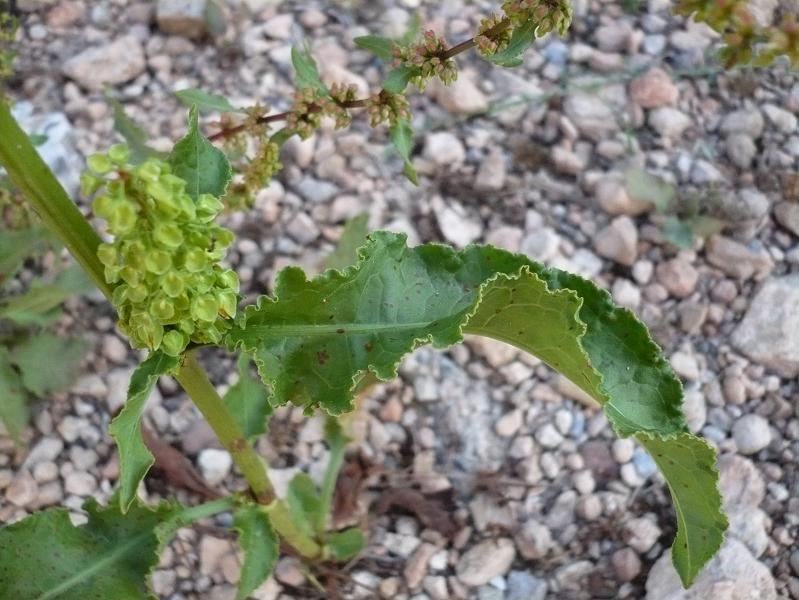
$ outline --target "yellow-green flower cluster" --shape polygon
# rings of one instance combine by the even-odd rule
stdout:
[[[375,127],[384,122],[392,126],[400,119],[411,119],[410,104],[404,95],[391,93],[383,90],[368,99],[367,110],[370,120],[370,126]]]
[[[394,56],[396,66],[415,67],[419,72],[410,78],[410,82],[423,91],[429,79],[436,77],[446,85],[451,85],[458,77],[457,67],[453,58],[446,58],[447,46],[443,38],[428,29],[420,41],[406,46],[395,45],[392,51]]]
[[[111,148],[107,154],[96,154],[88,158],[89,171],[82,176],[83,193],[96,195],[92,204],[95,215],[107,221],[114,242],[99,245],[98,256],[104,266],[106,282],[114,285],[113,302],[118,311],[120,329],[129,336],[134,346],[161,350],[172,356],[180,355],[191,341],[198,344],[217,344],[230,326],[237,309],[239,281],[235,272],[218,265],[234,238],[233,233],[213,222],[224,205],[212,195],[202,194],[195,200],[186,192],[186,181],[172,174],[169,164],[152,157],[136,167],[128,163],[129,151],[123,144]]]
[[[569,0],[508,0],[501,6],[514,27],[531,22],[536,25],[536,35],[540,37],[552,31],[556,31],[561,35],[565,35],[571,23],[573,14],[572,7]]]

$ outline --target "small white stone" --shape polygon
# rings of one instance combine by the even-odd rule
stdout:
[[[772,437],[768,422],[765,418],[755,414],[748,414],[740,418],[733,424],[732,431],[733,438],[740,453],[747,455],[755,454],[768,446],[771,441]]]
[[[97,482],[92,474],[84,472],[76,471],[66,476],[65,481],[65,489],[67,493],[82,497],[91,495],[97,489]]]
[[[550,423],[546,423],[536,431],[535,438],[542,447],[547,448],[557,448],[563,441],[563,436],[558,431],[555,426]]]
[[[498,435],[502,437],[511,437],[517,433],[523,423],[523,416],[520,410],[516,409],[502,416],[497,422],[495,426],[495,430]]]
[[[486,540],[474,546],[460,557],[456,567],[456,573],[459,580],[464,584],[471,587],[485,585],[495,577],[503,575],[510,569],[516,554],[516,550],[512,540],[505,538],[494,540]]]
[[[227,478],[231,471],[232,465],[232,459],[228,451],[218,449],[209,448],[201,451],[198,457],[198,465],[202,473],[205,480],[212,486],[218,485]]]

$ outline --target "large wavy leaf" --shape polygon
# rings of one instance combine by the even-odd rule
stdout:
[[[145,577],[158,562],[157,553],[161,545],[157,528],[174,514],[175,507],[166,503],[153,510],[136,504],[123,516],[116,502],[103,509],[92,499],[84,505],[89,521],[78,528],[72,525],[68,510],[60,508],[43,511],[0,529],[0,592],[3,598],[18,600],[86,600],[96,598],[122,600],[138,600],[155,597],[148,588]]]
[[[253,355],[261,375],[271,390],[273,405],[290,402],[309,407],[319,405],[334,415],[352,409],[353,390],[370,371],[383,380],[393,378],[403,356],[425,342],[441,349],[460,341],[464,333],[476,333],[508,342],[533,354],[569,378],[603,405],[610,421],[620,435],[642,434],[641,439],[655,441],[664,453],[676,452],[683,468],[696,475],[687,494],[674,481],[680,473],[663,467],[681,514],[701,514],[708,536],[694,535],[695,520],[680,518],[678,541],[688,540],[688,547],[674,546],[674,562],[685,584],[690,583],[709,556],[717,551],[725,527],[712,451],[684,452],[685,447],[701,448],[702,443],[688,433],[682,411],[682,386],[644,327],[631,312],[614,306],[608,293],[577,276],[547,268],[524,257],[486,246],[471,246],[460,253],[435,243],[408,249],[403,236],[378,231],[360,251],[360,263],[343,271],[331,270],[309,281],[299,268],[287,268],[278,275],[275,298],[263,297],[247,310],[226,339],[231,348],[242,347]]]

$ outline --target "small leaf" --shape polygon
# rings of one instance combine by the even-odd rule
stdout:
[[[410,155],[413,145],[413,131],[410,122],[406,119],[398,119],[394,125],[389,129],[390,138],[395,149],[403,160],[405,176],[415,185],[418,185],[418,176],[410,159]]]
[[[296,73],[296,83],[298,88],[312,88],[326,95],[330,92],[321,79],[316,62],[311,53],[309,44],[306,43],[304,49],[293,46],[291,52],[292,63]]]
[[[505,49],[493,55],[483,56],[486,60],[497,65],[509,68],[520,66],[523,63],[522,56],[526,50],[532,46],[536,39],[535,31],[538,26],[535,19],[530,19],[514,29],[509,42]]]
[[[225,35],[227,28],[227,22],[224,11],[221,8],[217,0],[206,0],[203,16],[207,30],[211,35],[219,37]]]
[[[93,285],[83,269],[77,266],[73,266],[62,272],[53,284],[34,284],[26,293],[9,299],[0,309],[0,318],[5,318],[13,321],[21,325],[46,325],[52,322],[53,309],[69,298],[80,293],[88,293],[93,289]]]
[[[236,509],[234,513],[234,527],[239,533],[238,543],[244,554],[244,560],[241,570],[236,600],[245,600],[271,575],[280,553],[280,542],[272,527],[269,517],[264,507],[252,504],[247,504]]]
[[[689,249],[693,246],[694,240],[694,234],[689,225],[677,217],[672,216],[667,219],[663,226],[663,236],[668,242],[681,249]]]
[[[11,364],[8,349],[0,347],[0,418],[10,436],[19,443],[21,434],[29,420],[29,410],[27,404],[27,395],[22,384],[21,378]]]
[[[353,42],[359,47],[372,53],[380,60],[385,63],[391,62],[393,58],[392,51],[394,43],[391,39],[382,36],[372,35],[367,35],[354,38]]]
[[[329,552],[333,559],[340,561],[346,561],[354,557],[362,551],[366,544],[366,538],[364,532],[358,527],[353,527],[343,531],[331,534],[327,536],[326,548]]]
[[[406,30],[398,41],[400,45],[406,46],[412,43],[418,39],[421,33],[423,24],[422,17],[418,12],[414,12],[411,17]]]
[[[291,129],[287,128],[282,128],[273,134],[270,138],[271,142],[281,146],[289,139],[295,134]]]
[[[0,282],[13,276],[23,264],[25,260],[32,255],[45,249],[49,243],[48,237],[43,229],[37,228],[32,228],[13,231],[0,229]]]
[[[267,421],[272,411],[269,402],[268,393],[261,381],[251,375],[249,370],[251,359],[243,352],[239,357],[237,363],[239,374],[239,381],[232,386],[224,396],[225,403],[247,438],[265,434]]]
[[[222,197],[232,176],[231,167],[224,153],[216,147],[199,132],[198,111],[195,104],[189,111],[189,131],[187,135],[176,143],[167,160],[172,167],[175,174],[187,182],[186,192],[195,200],[202,194],[210,194],[217,198]]]
[[[334,250],[330,254],[324,262],[325,268],[339,269],[340,270],[352,265],[357,261],[357,252],[358,248],[365,244],[368,233],[368,226],[369,214],[363,213],[352,218],[346,222],[341,236]]]
[[[189,88],[175,92],[175,94],[181,102],[190,108],[195,105],[200,112],[214,112],[227,113],[237,112],[241,113],[245,112],[244,110],[233,106],[224,96],[209,93],[198,89]]]
[[[126,112],[123,104],[106,93],[105,98],[107,103],[112,107],[113,115],[113,122],[114,130],[124,138],[131,152],[131,157],[130,159],[133,164],[139,164],[149,157],[161,157],[162,154],[154,150],[147,145],[149,137],[146,133]]]
[[[404,92],[412,77],[421,74],[420,68],[413,66],[401,66],[393,69],[389,72],[383,84],[383,89],[391,93],[400,94]]]
[[[311,478],[305,472],[300,472],[291,479],[285,500],[292,518],[299,529],[307,536],[313,538],[324,532],[326,515],[322,510],[320,492]]]
[[[662,212],[667,210],[676,195],[676,189],[674,185],[641,169],[630,169],[625,172],[625,186],[628,193],[631,197],[642,202],[647,202],[653,205],[657,210]]]
[[[92,598],[123,600],[139,600],[153,596],[147,582],[148,573],[158,564],[158,552],[162,544],[156,529],[174,514],[174,507],[165,503],[152,510],[137,503],[126,515],[121,514],[116,502],[104,508],[91,498],[83,505],[88,514],[88,522],[80,527],[73,526],[67,509],[59,508],[44,510],[0,529],[0,589],[4,598],[19,600],[85,600]]]
[[[159,351],[151,354],[136,370],[132,376],[125,405],[122,410],[109,426],[109,432],[117,444],[120,458],[119,497],[122,513],[126,512],[136,498],[138,485],[154,462],[154,457],[144,443],[141,432],[141,419],[145,405],[155,384],[160,376],[174,371],[179,366],[180,358],[168,356]]]
[[[85,341],[63,338],[49,334],[33,335],[14,348],[12,360],[20,370],[24,387],[36,396],[41,397],[53,392],[62,391],[68,388],[77,375],[77,367],[83,359],[88,345]]]
[[[47,135],[35,133],[33,133],[28,136],[31,143],[35,146],[40,146],[46,143],[49,139]]]

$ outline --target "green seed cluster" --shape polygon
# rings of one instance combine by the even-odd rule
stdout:
[[[799,22],[796,14],[784,14],[779,24],[763,27],[758,23],[749,9],[747,0],[680,0],[676,10],[682,14],[691,15],[697,21],[705,23],[718,32],[722,34],[725,45],[722,51],[722,57],[727,68],[740,64],[753,63],[757,66],[765,66],[772,63],[778,56],[787,56],[794,67],[799,67]]]
[[[424,90],[428,81],[432,78],[436,77],[446,85],[451,85],[457,78],[457,67],[453,59],[443,57],[448,49],[444,39],[428,29],[424,34],[421,41],[405,46],[395,45],[392,51],[395,59],[395,66],[414,67],[419,71],[409,80],[420,90]]]
[[[261,142],[254,156],[245,169],[243,174],[245,187],[250,195],[254,196],[260,190],[267,186],[273,177],[282,167],[279,157],[280,147],[274,142],[267,140]]]
[[[179,356],[190,342],[201,344],[218,344],[237,311],[239,283],[236,273],[218,265],[234,238],[232,232],[213,223],[224,205],[210,194],[202,194],[195,201],[186,191],[186,182],[173,174],[168,163],[151,158],[136,167],[128,163],[129,151],[123,144],[111,148],[107,154],[96,154],[88,158],[89,172],[83,174],[82,183],[84,194],[97,194],[92,204],[95,215],[106,220],[115,241],[99,245],[98,256],[105,268],[106,281],[115,286],[112,300],[119,313],[119,326],[136,347],[159,349],[172,356]]]
[[[561,35],[565,35],[571,23],[573,14],[572,7],[569,0],[508,0],[502,4],[502,8],[514,27],[527,23],[531,21],[537,24],[536,35],[540,37],[552,31],[556,31]]]
[[[296,91],[294,98],[294,103],[286,121],[287,127],[296,133],[302,139],[308,139],[319,126],[320,128],[322,117],[327,116],[334,118],[336,128],[345,127],[351,123],[351,117],[343,103],[348,102],[355,99],[357,89],[353,86],[346,86],[337,84],[331,87],[329,95],[319,90],[311,88],[306,88]]]
[[[384,122],[392,126],[400,119],[411,119],[410,104],[404,95],[391,93],[383,90],[380,92],[370,97],[367,103],[367,110],[370,120],[370,126],[375,127]]]

